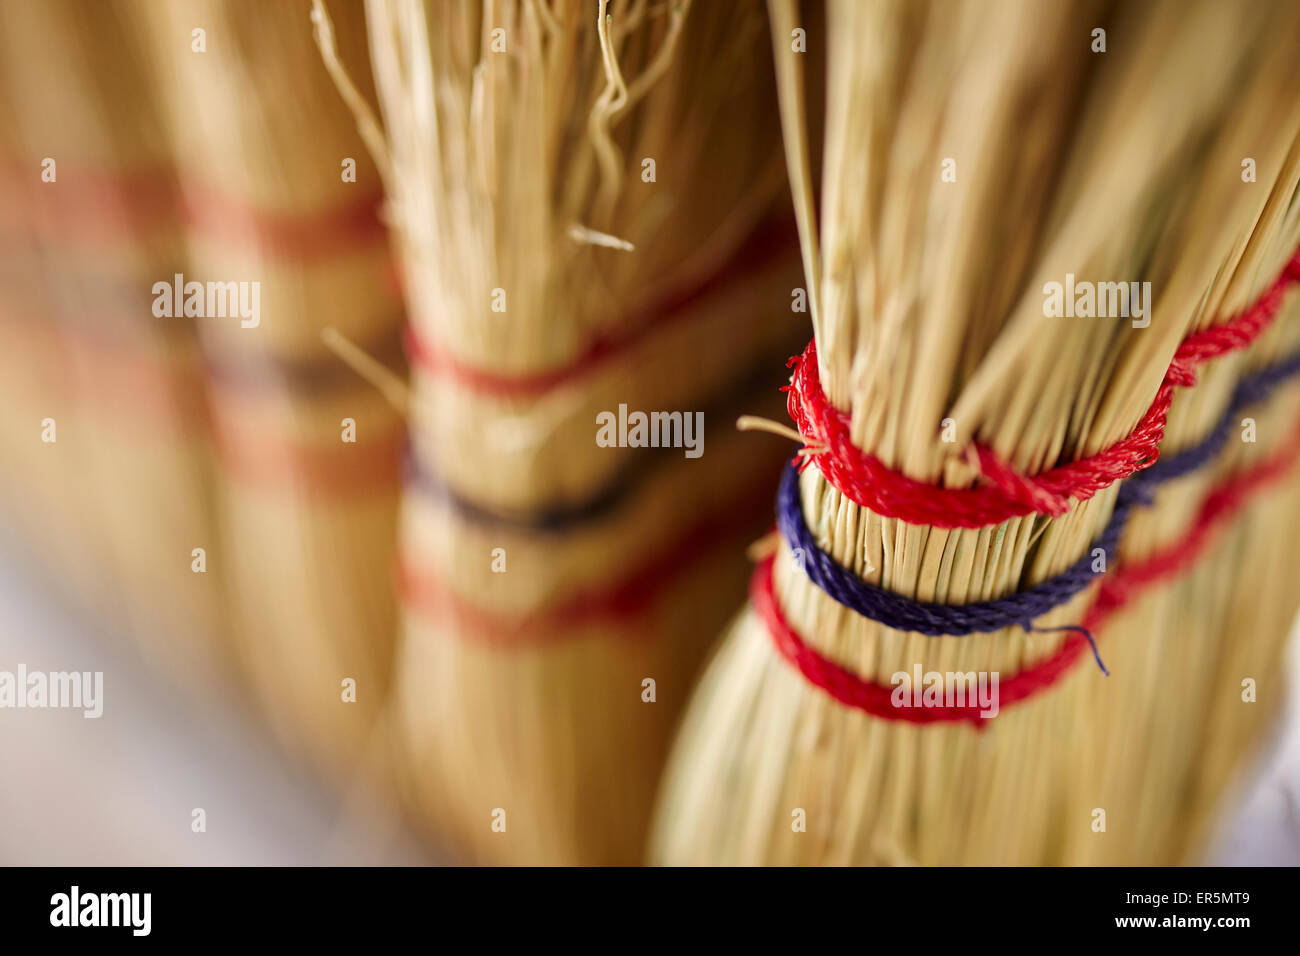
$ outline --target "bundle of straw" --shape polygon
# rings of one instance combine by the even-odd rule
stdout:
[[[134,5],[138,34],[151,51],[157,86],[163,93],[184,201],[191,274],[187,280],[258,285],[260,315],[197,318],[212,397],[214,435],[221,466],[222,533],[231,583],[232,626],[246,671],[274,725],[326,769],[350,773],[387,695],[395,620],[390,568],[395,539],[401,422],[386,404],[340,365],[320,341],[323,328],[336,328],[380,355],[398,355],[401,310],[379,214],[380,184],[345,107],[340,103],[313,44],[308,3],[206,2]],[[364,58],[364,31],[359,3],[346,6],[348,59]]]
[[[144,641],[151,657],[166,668],[186,668],[191,676],[221,661],[220,587],[216,557],[203,574],[194,571],[194,548],[211,548],[214,527],[204,391],[198,378],[193,327],[183,319],[160,321],[150,313],[151,282],[178,269],[181,252],[174,189],[151,83],[132,47],[120,4],[55,2],[5,4],[1,34],[12,140],[2,158],[18,185],[6,210],[29,255],[17,260],[5,298],[19,323],[11,327],[17,367],[5,379],[20,396],[13,415],[15,464],[30,469],[26,535],[66,583],[95,611]]]
[[[744,588],[739,546],[762,519],[777,456],[731,434],[730,423],[759,386],[771,393],[772,369],[790,350],[792,291],[800,285],[796,246],[783,240],[780,146],[770,74],[761,68],[767,33],[761,6],[585,2],[431,3],[376,1],[368,4],[373,66],[385,128],[361,111],[387,185],[412,316],[411,464],[401,541],[404,618],[395,702],[410,756],[408,787],[424,821],[461,858],[526,863],[629,863],[641,859],[651,797],[670,733],[708,635]],[[702,458],[676,448],[600,447],[600,414],[619,415],[620,405],[632,412],[673,412],[687,428],[703,412]],[[323,8],[317,17],[327,63],[332,61],[330,21]]]
[[[795,504],[827,566],[873,586],[873,601],[902,603],[916,625],[897,629],[848,607],[812,583],[813,558],[782,545],[773,562],[774,586],[733,624],[691,704],[660,795],[651,857],[666,863],[1168,863],[1191,857],[1231,769],[1256,738],[1281,697],[1280,647],[1297,602],[1279,572],[1296,554],[1286,529],[1299,501],[1290,469],[1300,399],[1287,366],[1262,390],[1259,376],[1300,347],[1287,287],[1300,277],[1293,255],[1300,240],[1300,106],[1295,99],[1300,11],[1283,3],[1231,9],[1216,3],[834,2],[827,7],[825,143],[818,217],[801,99],[802,65],[788,41],[799,20],[793,0],[772,0],[773,38],[795,202],[814,301],[815,356],[795,377],[816,375],[845,436],[842,447],[808,431]],[[1121,501],[1133,514],[1098,580],[1023,626],[952,637],[923,633],[917,608],[946,610],[1024,593],[1087,559]],[[920,723],[884,706],[864,714],[875,688],[888,694],[919,667],[921,673],[998,675],[1033,690],[989,719]],[[1162,437],[1159,462],[1133,461],[1170,474],[1137,506],[1114,476],[1060,502],[1040,475],[1135,439]],[[1069,274],[1099,281],[1150,281],[1154,299],[1148,328],[1120,319],[1047,317],[1044,286]],[[958,521],[953,489],[989,490],[1033,501],[1001,521]],[[887,485],[908,488],[907,502],[845,494],[840,461],[866,462]],[[1091,623],[1110,677],[1091,665],[1083,635],[1050,629]],[[1242,415],[1257,420],[1257,442],[1238,441]],[[1243,702],[1243,679],[1257,681],[1258,703]],[[1045,669],[1069,656],[1075,664],[1044,680]],[[1167,425],[1147,418],[1171,399]]]

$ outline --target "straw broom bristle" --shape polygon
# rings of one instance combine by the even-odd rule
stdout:
[[[913,478],[959,488],[976,477],[961,449],[976,436],[1027,474],[1096,451],[1127,435],[1149,404],[1180,339],[1253,300],[1295,250],[1293,154],[1300,120],[1289,95],[1297,15],[1284,5],[1260,5],[1242,19],[1214,4],[910,4],[844,2],[829,5],[826,140],[820,222],[803,235],[818,299],[814,322],[823,386],[834,404],[851,412],[854,442]],[[1148,823],[1152,807],[1169,807],[1194,770],[1198,738],[1227,753],[1247,737],[1221,723],[1186,738],[1164,779],[1132,762],[1116,772],[1113,754],[1129,737],[1156,746],[1185,727],[1170,701],[1208,686],[1208,667],[1238,635],[1172,614],[1140,617],[1140,610],[1108,624],[1103,648],[1117,678],[1077,672],[1057,689],[1002,715],[980,736],[967,727],[915,727],[868,718],[821,695],[774,653],[762,626],[747,611],[730,631],[688,714],[661,798],[653,854],[660,862],[839,862],[1004,863],[1173,861],[1191,845]],[[1114,488],[1053,519],[1017,519],[981,530],[942,530],[882,519],[845,500],[810,467],[802,481],[804,514],[825,549],[875,584],[919,599],[957,604],[1011,593],[1058,572],[1086,550],[1110,515]],[[936,639],[890,631],[831,602],[792,567],[785,547],[777,559],[777,593],[793,626],[821,653],[882,684],[919,662],[925,670],[1015,673],[1054,652],[1062,638],[1019,631]],[[1098,320],[1044,320],[1041,288],[1068,273],[1152,280],[1158,321],[1141,330]],[[1199,436],[1216,420],[1241,364],[1231,358],[1203,371],[1197,399],[1178,397],[1165,449]],[[794,5],[773,0],[774,39],[789,155],[801,155],[797,85],[786,39]],[[1183,529],[1205,479],[1162,493],[1150,519]],[[1278,592],[1254,661],[1270,661],[1292,601]],[[1134,521],[1119,560],[1139,557],[1160,540],[1152,526]],[[1088,812],[1098,806],[1124,821],[1123,838],[1091,838]],[[1198,676],[1176,675],[1184,641],[1205,650]],[[1076,623],[1086,602],[1072,601],[1038,624]],[[1260,183],[1243,186],[1239,161],[1262,153]],[[1239,589],[1238,571],[1221,568],[1220,607]],[[1106,26],[1111,51],[1092,58],[1088,33]],[[952,418],[959,441],[940,442],[938,424]],[[808,833],[791,832],[791,812],[806,810]],[[1176,586],[1166,591],[1198,605],[1209,598]],[[945,156],[956,159],[955,183],[938,175]],[[1197,801],[1212,803],[1214,784],[1201,776]],[[1191,816],[1173,813],[1169,828],[1188,830]],[[795,169],[796,206],[809,171]]]
[[[724,12],[698,9],[690,2],[667,4],[634,3],[616,12],[587,3],[448,4],[429,9],[407,2],[369,4],[373,57],[393,169],[393,215],[404,239],[424,269],[409,289],[418,330],[437,336],[458,358],[489,363],[505,372],[525,372],[557,364],[577,351],[604,325],[615,323],[631,304],[625,292],[713,269],[768,209],[781,187],[779,162],[772,148],[706,153],[725,142],[750,143],[771,126],[771,118],[735,108],[763,79],[739,72],[739,56],[761,36],[763,21],[752,6]],[[691,190],[692,178],[725,162],[727,175],[710,175],[711,191]],[[637,256],[612,256],[608,241],[591,242],[593,232],[634,247]],[[506,311],[489,311],[494,288],[509,292]],[[657,188],[641,180],[644,159],[654,160]],[[697,237],[691,243],[661,241],[663,230]],[[693,203],[679,201],[690,190]]]

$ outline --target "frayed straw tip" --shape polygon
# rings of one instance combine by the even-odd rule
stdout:
[[[736,428],[740,431],[761,431],[787,438],[800,444],[804,444],[804,439],[798,432],[791,428],[766,418],[752,415],[741,415],[736,422]]]
[[[624,239],[577,224],[573,224],[569,230],[569,237],[575,241],[581,243],[630,252],[635,250],[634,244]]]
[[[320,335],[321,341],[333,351],[346,341],[336,329],[332,327],[326,327],[321,330]]]
[[[775,554],[778,549],[781,540],[778,532],[772,531],[749,545],[746,550],[746,556],[752,563],[757,563]]]
[[[795,454],[803,456],[813,456],[825,454],[829,449],[825,446],[808,444],[803,436],[795,430],[779,423],[759,416],[743,415],[736,420],[736,426],[739,431],[762,431],[789,439],[803,446]]]

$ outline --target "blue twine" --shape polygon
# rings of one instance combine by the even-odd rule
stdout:
[[[572,534],[576,530],[610,518],[628,505],[648,482],[660,472],[649,463],[657,449],[631,449],[596,490],[578,500],[563,500],[516,511],[501,511],[480,504],[450,487],[430,464],[427,451],[422,452],[409,438],[402,458],[405,486],[447,506],[466,522],[476,525],[540,535]],[[703,406],[706,442],[715,441],[722,430],[729,427],[755,392],[772,388],[774,375],[769,361],[764,358],[742,368]]]

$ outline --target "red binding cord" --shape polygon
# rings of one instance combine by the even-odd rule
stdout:
[[[313,442],[286,435],[282,430],[248,426],[246,417],[229,414],[212,423],[211,437],[216,457],[228,474],[244,484],[277,491],[296,491],[304,496],[353,501],[384,495],[395,495],[401,490],[401,461],[406,441],[405,429],[393,430],[363,443],[344,443],[334,440]]]
[[[701,515],[677,536],[617,577],[582,589],[555,602],[524,612],[504,612],[486,607],[484,600],[470,601],[429,566],[418,570],[406,559],[398,567],[398,590],[405,608],[429,621],[443,621],[457,630],[458,634],[487,645],[514,648],[550,645],[580,636],[587,627],[637,625],[643,632],[650,626],[646,616],[667,590],[698,569],[698,563],[720,551],[723,545],[754,528],[754,516],[770,496],[770,487],[760,482],[745,499]]]
[[[314,210],[274,211],[259,206],[234,193],[212,188],[189,178],[178,184],[172,170],[162,166],[134,171],[109,171],[87,168],[65,169],[57,183],[15,190],[5,196],[28,231],[60,241],[88,240],[113,243],[124,233],[142,237],[168,226],[185,228],[208,240],[253,246],[261,255],[287,262],[313,264],[347,254],[385,248],[387,229],[380,217],[383,195],[377,189],[340,185],[341,203]]]
[[[449,380],[470,391],[502,398],[534,398],[591,374],[610,361],[626,354],[652,332],[677,323],[693,314],[689,308],[731,283],[759,273],[797,243],[797,236],[788,222],[783,221],[759,227],[722,268],[702,278],[672,288],[613,324],[610,331],[591,340],[575,358],[566,364],[535,373],[504,373],[462,362],[408,326],[407,349],[412,365],[428,374]]]
[[[974,445],[981,471],[987,483],[974,489],[947,489],[911,479],[855,446],[850,438],[850,416],[831,405],[820,385],[815,340],[788,364],[794,369],[788,391],[788,411],[808,447],[803,462],[814,461],[829,483],[847,498],[877,514],[915,524],[946,528],[980,528],[1032,513],[1058,517],[1068,509],[1070,499],[1086,500],[1113,483],[1152,465],[1157,460],[1175,387],[1196,384],[1196,366],[1249,345],[1269,326],[1278,313],[1287,288],[1300,281],[1300,254],[1298,250],[1277,278],[1251,307],[1221,325],[1191,334],[1179,346],[1151,406],[1130,435],[1101,452],[1033,476],[1020,475],[989,447]]]

